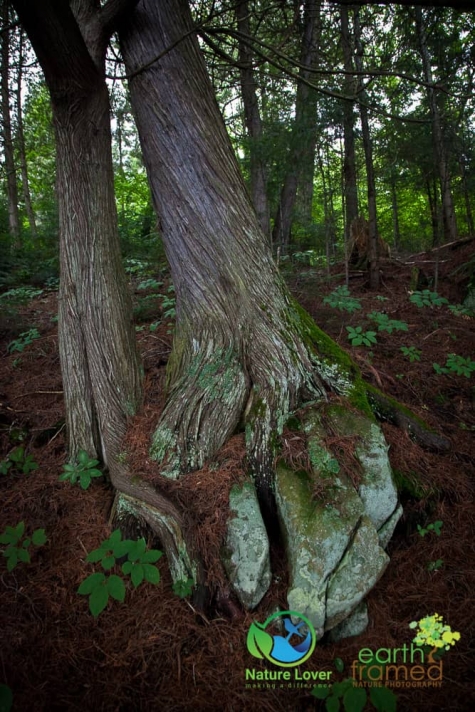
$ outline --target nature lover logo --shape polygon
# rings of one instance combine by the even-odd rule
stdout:
[[[293,667],[301,664],[310,658],[316,645],[316,633],[310,621],[300,613],[293,611],[281,611],[273,614],[262,624],[258,622],[253,622],[249,629],[247,637],[247,649],[255,658],[264,659],[280,667]]]

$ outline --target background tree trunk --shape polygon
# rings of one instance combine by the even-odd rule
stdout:
[[[356,161],[354,127],[355,121],[353,102],[349,100],[343,103],[344,156],[343,165],[345,220],[345,244],[349,243],[351,222],[358,216],[358,197],[356,171]],[[344,92],[347,97],[356,96],[356,80],[350,73],[354,71],[353,60],[353,44],[350,33],[348,8],[344,6],[340,7],[341,38],[345,71]]]
[[[29,183],[28,170],[24,132],[23,125],[22,100],[23,62],[23,50],[24,42],[23,29],[20,28],[19,33],[18,68],[16,98],[17,122],[17,136],[20,165],[22,180],[22,189],[26,212],[30,228],[31,236],[36,239],[37,236],[36,221],[31,196]]]
[[[10,32],[8,28],[10,15],[9,10],[9,0],[3,0],[2,7],[2,25],[5,29],[1,36],[1,104],[4,163],[6,175],[9,228],[13,248],[18,249],[21,245],[20,226],[18,206],[18,192],[11,119],[9,74],[10,64]]]

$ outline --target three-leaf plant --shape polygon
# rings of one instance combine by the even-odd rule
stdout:
[[[7,558],[7,571],[12,571],[19,562],[30,563],[30,553],[28,550],[31,545],[37,546],[41,546],[45,544],[47,540],[44,529],[38,529],[34,531],[31,537],[24,537],[25,531],[25,524],[22,520],[14,527],[8,525],[0,536],[0,544],[7,545],[3,552],[3,556]]]
[[[154,564],[162,557],[162,552],[154,549],[146,550],[146,543],[143,538],[136,540],[123,539],[120,530],[115,530],[108,539],[104,540],[99,547],[88,554],[86,561],[93,563],[100,563],[104,571],[110,572],[125,556],[127,560],[122,563],[121,568],[122,574],[130,576],[132,583],[135,588],[145,581],[158,585],[160,579],[160,572]],[[109,573],[95,572],[87,577],[78,588],[78,594],[89,596],[89,608],[93,616],[97,617],[105,608],[110,597],[123,603],[126,591],[124,580],[120,575]]]
[[[99,462],[98,460],[90,458],[86,451],[80,450],[78,454],[78,461],[75,463],[68,463],[63,466],[64,471],[59,478],[60,481],[65,481],[69,480],[74,485],[78,480],[82,489],[87,489],[91,483],[92,478],[98,477],[102,477],[102,472],[96,468]]]

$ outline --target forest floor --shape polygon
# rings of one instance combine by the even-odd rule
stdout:
[[[64,418],[56,325],[57,293],[45,292],[26,304],[0,318],[0,462],[21,446],[39,467],[25,475],[13,466],[0,477],[1,531],[24,520],[27,534],[44,527],[47,538],[45,546],[31,548],[31,562],[7,571],[5,558],[0,558],[0,683],[7,683],[14,693],[13,710],[28,712],[66,710],[88,711],[223,710],[229,712],[325,709],[310,693],[314,683],[293,683],[293,687],[246,688],[245,668],[267,669],[246,650],[246,635],[252,620],[263,622],[278,603],[285,611],[285,573],[254,612],[206,616],[195,613],[189,601],[174,594],[165,556],[157,563],[161,573],[160,585],[144,584],[127,590],[125,604],[113,600],[96,620],[89,612],[87,598],[77,594],[78,585],[96,568],[84,559],[109,535],[108,520],[114,494],[105,481],[97,478],[87,490],[58,481],[65,461]],[[440,687],[393,688],[402,712],[471,711],[475,704],[475,500],[475,374],[437,373],[432,364],[445,365],[449,354],[473,358],[475,318],[452,312],[446,305],[418,307],[408,299],[414,262],[429,279],[434,271],[433,253],[385,263],[379,293],[367,291],[363,274],[350,275],[350,293],[361,301],[362,308],[350,313],[323,303],[323,298],[344,282],[341,264],[334,268],[332,281],[308,268],[288,279],[293,292],[321,327],[349,351],[359,364],[366,379],[401,401],[452,442],[449,453],[430,453],[412,442],[407,434],[392,425],[382,424],[405,512],[389,545],[390,566],[367,598],[370,622],[364,634],[335,643],[320,640],[311,658],[299,671],[331,671],[334,682],[351,676],[350,666],[362,648],[395,650],[410,644],[414,634],[408,624],[437,612],[462,638],[443,657],[443,679]],[[137,336],[146,371],[146,401],[127,438],[135,460],[147,458],[147,439],[163,405],[164,370],[173,340],[165,318],[152,332],[148,327],[157,317],[143,312]],[[236,435],[218,456],[216,468],[191,475],[196,495],[203,504],[201,527],[203,534],[223,531],[223,487],[216,492],[219,477],[228,486],[245,467],[242,435]],[[438,294],[460,305],[466,283],[462,266],[473,257],[474,241],[440,251]],[[408,323],[408,331],[378,332],[376,345],[354,348],[347,339],[347,325],[377,332],[366,314],[384,311],[390,319]],[[41,334],[21,351],[9,353],[8,344],[33,327]],[[420,350],[420,360],[411,361],[399,349],[403,346]],[[439,535],[433,530],[422,537],[417,528],[442,521]],[[340,674],[335,670],[334,659],[344,660],[345,670]]]

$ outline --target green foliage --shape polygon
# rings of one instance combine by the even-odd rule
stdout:
[[[427,306],[431,307],[434,306],[441,306],[445,304],[448,304],[448,300],[440,296],[435,292],[426,289],[421,291],[415,291],[411,294],[410,298],[410,302],[413,303],[420,308]]]
[[[0,712],[10,712],[13,702],[13,694],[11,689],[8,685],[0,684]]]
[[[123,578],[117,574],[107,573],[120,564],[118,562],[127,556],[127,560],[122,563],[121,570],[123,575],[129,576],[135,589],[144,581],[157,585],[160,580],[160,572],[154,564],[161,558],[163,552],[153,549],[147,550],[144,538],[136,540],[122,540],[121,530],[115,530],[108,539],[104,540],[99,547],[88,554],[86,561],[93,563],[100,563],[107,575],[101,572],[96,572],[88,576],[81,584],[78,589],[79,594],[89,596],[89,608],[93,616],[97,617],[105,608],[110,597],[121,602],[125,599],[126,588]]]
[[[370,346],[377,343],[376,332],[372,331],[368,331],[364,332],[361,326],[354,327],[348,326],[346,328],[348,332],[348,338],[352,346],[358,346],[362,345],[366,346]]]
[[[443,367],[436,363],[432,365],[437,374],[449,374],[462,375],[469,379],[475,370],[475,361],[469,358],[470,357],[465,358],[452,353],[448,355],[445,366]]]
[[[0,544],[7,545],[3,552],[3,556],[7,558],[7,571],[12,571],[19,562],[28,563],[31,561],[29,550],[31,545],[37,546],[41,546],[45,544],[47,540],[44,529],[36,529],[33,533],[31,537],[25,537],[25,525],[23,521],[18,523],[15,527],[7,526],[0,536]]]
[[[140,290],[155,289],[163,285],[163,282],[160,282],[153,278],[149,278],[144,280],[138,284],[137,289]]]
[[[407,346],[401,346],[400,349],[404,356],[408,357],[411,363],[416,361],[420,361],[420,358],[422,351],[413,346],[405,347]]]
[[[473,310],[469,308],[462,305],[458,305],[448,304],[448,308],[454,316],[465,316],[472,317],[474,314]]]
[[[177,596],[181,598],[185,598],[191,594],[194,586],[194,580],[191,578],[180,580],[174,583],[172,587],[173,591]]]
[[[335,682],[331,686],[323,687],[317,686],[313,688],[312,695],[318,699],[326,701],[325,705],[327,712],[338,712],[340,709],[340,702],[342,702],[344,712],[361,712],[365,709],[368,699],[368,695],[365,687],[356,687],[352,678],[348,678],[340,682]],[[369,699],[373,707],[380,712],[395,712],[396,709],[397,699],[393,692],[385,686],[380,687],[371,687],[369,693]]]
[[[380,312],[372,312],[366,315],[368,318],[375,322],[378,328],[378,331],[385,331],[389,333],[398,330],[404,331],[408,331],[408,327],[407,323],[397,320],[390,319],[386,313]]]
[[[61,481],[65,481],[69,480],[71,484],[75,484],[79,480],[81,488],[85,490],[90,486],[92,478],[101,477],[103,473],[95,466],[99,464],[98,460],[90,458],[86,451],[80,449],[77,462],[65,464],[63,468],[64,472],[60,475],[59,480]]]
[[[24,447],[20,446],[11,451],[5,460],[0,463],[0,474],[6,474],[11,468],[24,474],[28,474],[32,471],[38,469],[38,465],[34,460],[32,455],[26,455]]]
[[[152,268],[148,261],[138,259],[130,258],[125,261],[125,272],[130,275],[145,279],[149,274],[151,272]]]
[[[8,303],[18,305],[26,304],[34,298],[41,295],[44,291],[42,289],[38,289],[31,287],[23,286],[21,287],[13,288],[0,295],[0,303]]]
[[[18,352],[23,352],[26,347],[32,343],[36,339],[40,338],[40,334],[36,328],[33,328],[29,330],[20,334],[18,338],[9,343],[7,349],[9,353]]]
[[[173,319],[176,315],[176,300],[174,296],[164,295],[160,295],[162,302],[163,316],[168,319]]]
[[[427,570],[430,571],[435,571],[441,569],[444,563],[442,559],[437,559],[436,561],[428,562],[427,566]]]
[[[440,536],[442,525],[443,527],[443,522],[439,520],[436,521],[426,526],[428,527],[422,528],[419,524],[417,527],[419,533],[422,538],[427,534],[432,531],[438,536]]]
[[[340,286],[323,299],[323,303],[328,305],[341,311],[347,311],[351,313],[361,309],[361,305],[360,300],[351,296],[350,292],[347,286]]]

